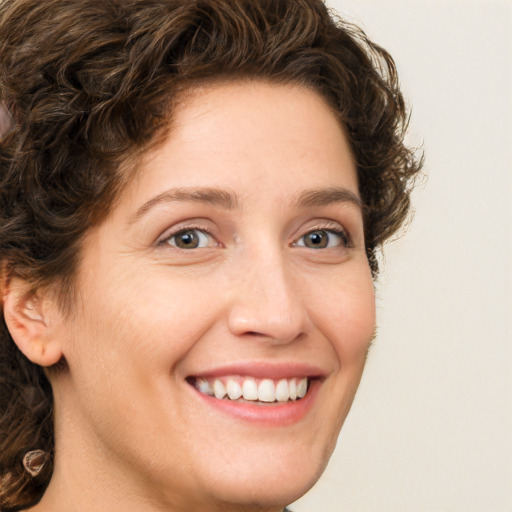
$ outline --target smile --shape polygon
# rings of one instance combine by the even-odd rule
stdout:
[[[201,394],[223,400],[264,404],[295,402],[305,397],[309,388],[310,380],[307,376],[302,378],[260,379],[255,377],[247,376],[232,375],[223,377],[213,378],[193,378],[187,379]]]
[[[187,386],[199,400],[198,404],[203,404],[210,409],[208,414],[217,410],[222,416],[252,424],[257,427],[269,428],[284,427],[296,424],[307,417],[317,401],[317,397],[328,374],[325,369],[306,363],[282,363],[278,365],[258,362],[241,363],[211,369],[198,374],[189,375],[186,379]]]

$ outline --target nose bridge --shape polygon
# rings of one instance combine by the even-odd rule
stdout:
[[[237,269],[229,318],[230,330],[237,335],[249,334],[271,340],[275,343],[287,343],[299,337],[307,329],[307,311],[303,302],[303,298],[299,292],[295,276],[288,266],[282,250],[268,247],[260,247],[256,250],[248,251],[243,263]]]

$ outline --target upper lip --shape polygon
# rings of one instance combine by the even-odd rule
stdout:
[[[305,377],[316,378],[326,378],[327,372],[319,367],[308,363],[294,362],[276,363],[242,362],[233,364],[225,365],[191,374],[189,377],[202,378],[209,378],[222,377],[232,375],[249,376],[262,379],[266,378],[275,380],[285,378],[301,378]]]

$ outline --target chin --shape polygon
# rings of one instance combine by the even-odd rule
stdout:
[[[319,470],[317,474],[303,475],[301,469],[296,468],[285,475],[280,475],[279,479],[266,476],[261,478],[257,475],[249,481],[242,481],[235,477],[229,482],[210,482],[217,502],[226,505],[237,505],[246,510],[252,510],[281,509],[300,498],[314,486],[323,471]]]
[[[217,465],[204,480],[202,488],[216,497],[215,501],[227,504],[237,504],[245,510],[266,510],[281,509],[298,499],[311,489],[320,477],[326,466],[332,451],[331,446],[315,457],[307,448],[296,447],[293,453],[288,453],[282,449],[271,450],[265,457],[252,457],[254,450],[248,450],[247,456],[238,457],[229,464]]]

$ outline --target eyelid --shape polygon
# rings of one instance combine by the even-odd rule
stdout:
[[[198,231],[208,236],[211,240],[215,242],[212,246],[220,246],[220,244],[215,236],[212,234],[210,229],[206,228],[204,224],[197,223],[190,224],[186,223],[182,223],[167,230],[157,239],[155,245],[158,247],[162,247],[166,246],[180,250],[183,250],[175,245],[168,243],[170,239],[183,232],[190,231]]]
[[[171,247],[180,250],[184,250],[180,248],[168,243],[171,238],[184,231],[192,231],[196,230],[201,232],[208,236],[214,243],[210,247],[217,247],[222,246],[217,237],[212,232],[211,226],[207,226],[207,222],[202,222],[201,219],[189,222],[185,221],[168,229],[156,239],[155,245],[159,247]],[[353,248],[352,238],[349,231],[338,221],[323,220],[307,226],[291,245],[298,246],[297,242],[309,233],[316,231],[325,231],[334,233],[347,241],[340,246],[347,248]]]
[[[342,238],[346,238],[346,244],[343,244],[345,248],[353,248],[352,238],[349,232],[343,225],[336,221],[327,221],[321,221],[315,224],[308,226],[296,240],[292,245],[297,245],[297,241],[301,239],[308,234],[317,231],[322,231],[331,232],[336,234]]]
[[[295,244],[296,246],[316,250],[339,249],[345,249],[349,248],[348,240],[344,232],[338,230],[326,229],[318,229],[307,233],[301,237]],[[313,233],[317,233],[322,231],[328,237],[327,242],[327,246],[323,247],[313,247],[309,245],[303,240],[308,236]],[[335,245],[329,245],[333,242],[332,238],[334,237]]]

